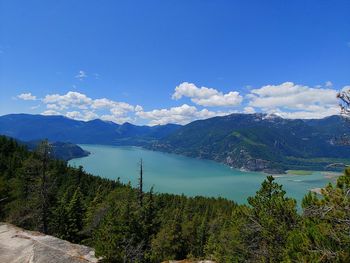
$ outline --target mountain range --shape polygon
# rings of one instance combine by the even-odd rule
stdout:
[[[79,121],[60,116],[51,116],[20,114],[13,114],[0,116],[0,134],[10,136],[25,141],[36,140],[46,138],[52,141],[114,145],[130,145],[141,146],[149,149],[180,154],[192,157],[215,160],[233,167],[247,170],[277,173],[290,169],[324,170],[340,168],[349,162],[350,150],[348,136],[350,132],[350,120],[340,116],[333,116],[321,119],[284,119],[278,116],[258,113],[259,114],[236,114],[195,121],[183,126],[172,124],[153,126],[139,126],[127,123],[121,125],[100,120],[86,121]]]
[[[130,145],[141,146],[146,144],[153,140],[157,140],[173,132],[182,126],[172,124],[153,126],[138,126],[128,123],[120,125],[113,122],[105,121],[98,119],[90,121],[78,121],[62,116],[52,116],[21,114],[10,114],[8,115],[0,116],[0,134],[15,138],[24,141],[31,141],[43,139],[47,139],[51,141],[69,142],[73,143],[90,144],[121,145]]]
[[[231,115],[195,121],[181,128],[150,146],[151,149],[169,152],[207,159],[211,159],[238,168],[255,171],[282,172],[289,169],[326,170],[331,166],[333,170],[336,165],[330,165],[336,163],[342,169],[342,164],[347,163],[350,156],[350,148],[347,142],[350,131],[350,120],[340,116],[333,116],[322,119],[303,120],[299,119],[284,119],[275,115],[259,114],[231,114]]]

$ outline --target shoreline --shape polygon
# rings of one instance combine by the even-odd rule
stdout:
[[[152,148],[148,148],[147,146],[133,145],[129,145],[107,144],[96,144],[76,143],[76,145],[82,148],[85,145],[107,146],[118,147],[132,147],[139,148],[145,150],[163,153],[176,155],[191,158],[210,161],[216,162],[216,163],[225,165],[231,169],[235,169],[238,170],[242,172],[255,172],[264,174],[266,176],[270,175],[274,177],[275,178],[287,176],[297,176],[306,175],[304,176],[310,175],[316,172],[325,173],[329,173],[329,177],[325,177],[328,178],[338,177],[340,175],[333,175],[336,174],[340,174],[343,172],[331,171],[327,171],[301,170],[297,170],[289,169],[285,170],[282,172],[278,172],[274,173],[273,170],[268,171],[264,170],[257,171],[255,170],[251,170],[244,168],[235,167],[223,162],[217,160],[198,157],[195,157],[184,154],[176,153],[176,152],[156,150]],[[288,173],[288,171],[301,171],[306,173],[304,174],[300,174]],[[87,154],[89,155],[78,157],[79,158],[83,158],[88,156],[92,153]],[[73,158],[69,160],[76,159],[77,158]]]

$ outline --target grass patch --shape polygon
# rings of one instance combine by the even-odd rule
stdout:
[[[298,175],[310,175],[314,172],[313,171],[301,170],[289,170],[288,169],[287,174]]]

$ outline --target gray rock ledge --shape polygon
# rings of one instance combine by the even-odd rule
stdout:
[[[86,246],[71,243],[52,236],[42,234],[38,232],[28,231],[7,223],[0,223],[0,262],[13,263],[21,263],[25,262],[32,263],[83,263],[98,262],[93,249]]]

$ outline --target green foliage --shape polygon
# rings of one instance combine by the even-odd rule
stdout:
[[[249,197],[248,201],[252,208],[251,212],[248,215],[248,221],[244,231],[246,244],[252,247],[249,257],[262,262],[281,261],[282,259],[283,252],[289,233],[295,229],[298,225],[299,218],[296,209],[296,200],[285,197],[285,192],[282,188],[282,186],[277,184],[272,176],[268,176],[266,180],[262,184],[261,188],[254,197]]]
[[[76,242],[80,241],[80,232],[83,228],[84,206],[83,202],[83,198],[79,186],[74,193],[73,196],[68,205],[66,213],[67,213],[68,231],[68,235],[67,239]]]
[[[139,190],[127,185],[87,174],[82,167],[72,168],[62,161],[52,160],[44,161],[43,154],[31,153],[11,139],[0,136],[0,219],[33,230],[43,230],[43,210],[47,218],[47,233],[74,242],[90,245],[96,249],[96,254],[102,257],[103,262],[158,262],[171,259],[210,259],[220,262],[350,262],[350,169],[346,170],[344,176],[339,177],[335,186],[329,185],[322,190],[322,197],[310,192],[305,197],[302,204],[303,214],[297,214],[295,200],[286,197],[282,186],[276,183],[273,177],[267,177],[256,194],[248,199],[248,205],[237,205],[231,201],[221,198],[187,197],[178,195],[153,193],[153,189],[143,194],[142,205],[139,199]]]
[[[214,238],[209,240],[206,248],[206,252],[209,257],[220,262],[240,262],[244,261],[257,262],[279,262],[282,260],[289,233],[298,227],[299,219],[296,209],[296,204],[295,200],[285,197],[285,192],[282,188],[282,186],[277,184],[272,176],[268,176],[255,196],[247,198],[250,206],[242,206],[234,211],[229,222],[223,222],[223,227],[214,236]]]
[[[303,201],[304,212],[303,217],[304,218],[302,226],[290,235],[287,247],[287,261],[310,262],[349,262],[350,260],[350,178],[349,167],[342,176],[338,178],[336,186],[330,185],[326,186],[322,191],[322,196],[319,197],[314,194],[310,194],[305,197]]]
[[[101,224],[95,233],[94,232],[95,246],[97,255],[104,255],[106,262],[123,262],[124,257],[126,257],[125,253],[127,241],[131,239],[130,231],[131,231],[129,223],[125,220],[125,216],[128,214],[128,210],[127,205],[119,206],[112,206],[102,221]]]
[[[328,164],[339,162],[349,163],[350,148],[339,145],[339,134],[350,134],[350,127],[346,120],[338,116],[334,116],[318,120],[290,120],[264,114],[234,114],[195,121],[182,127],[148,147],[155,150],[164,151],[223,162],[231,166],[239,168],[243,167],[249,170],[258,170],[280,172],[290,169],[299,170],[324,170]],[[263,165],[255,165],[254,159],[265,161]]]
[[[172,212],[174,212],[173,219],[161,228],[161,229],[156,236],[152,241],[152,253],[151,257],[154,262],[160,262],[170,258],[173,259],[181,259],[186,257],[184,245],[184,241],[182,235],[182,218],[181,211],[176,210]]]

